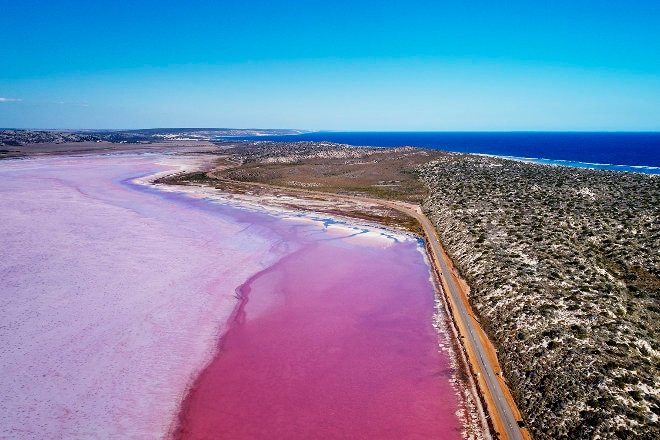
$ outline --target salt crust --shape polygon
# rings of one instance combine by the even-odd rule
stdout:
[[[228,194],[220,192],[214,188],[199,186],[185,186],[155,185],[165,191],[184,192],[195,198],[203,198],[214,202],[249,210],[267,213],[276,217],[305,224],[317,226],[327,233],[351,243],[377,247],[387,247],[397,242],[415,240],[412,235],[373,224],[326,214],[298,211],[268,204],[268,196],[254,196],[243,194]],[[177,156],[165,156],[158,162],[169,169],[159,173],[134,180],[135,183],[147,184],[159,178],[172,173],[174,169],[178,169],[177,173],[183,173],[202,168],[205,162],[204,158],[193,158]]]
[[[273,254],[274,237],[257,235],[228,220],[129,189],[118,182],[125,176],[146,174],[162,168],[152,157],[54,158],[4,162],[0,164],[0,229],[0,278],[4,281],[0,299],[0,397],[0,438],[155,438],[165,436],[189,385],[214,354],[217,339],[236,303],[234,292],[247,278],[282,256]]]

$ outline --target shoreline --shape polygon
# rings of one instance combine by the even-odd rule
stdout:
[[[451,349],[453,362],[458,362],[457,374],[464,377],[455,378],[462,383],[455,392],[460,393],[465,416],[465,429],[477,438],[484,436],[488,438],[511,438],[504,433],[503,425],[497,413],[493,413],[493,399],[484,383],[480,382],[480,370],[474,359],[474,350],[470,347],[466,347],[463,335],[465,331],[464,325],[454,311],[457,306],[448,293],[449,289],[438,263],[438,258],[433,252],[427,231],[421,233],[403,232],[398,228],[374,221],[365,223],[364,219],[352,217],[348,214],[340,215],[316,211],[309,207],[301,206],[294,208],[287,208],[270,205],[261,198],[248,196],[238,197],[234,194],[224,192],[219,188],[191,183],[165,184],[172,187],[202,188],[211,193],[225,199],[227,203],[244,208],[281,214],[300,212],[330,216],[357,226],[365,225],[411,235],[422,240],[424,244],[421,248],[429,269],[436,295],[434,326],[438,325],[438,313],[443,313],[443,317],[450,334]],[[350,201],[360,203],[373,203],[395,209],[415,218],[413,211],[422,216],[421,207],[402,202],[397,202],[313,191],[294,188],[286,188],[263,184],[239,182],[243,185],[295,194],[300,196],[307,195],[322,196],[333,201]],[[489,359],[497,359],[491,344],[490,345]],[[513,400],[507,391],[507,403],[512,404]],[[151,182],[159,187],[163,183],[156,183],[157,178]],[[522,438],[529,439],[526,429]],[[479,338],[487,340],[484,333]],[[520,418],[520,413],[516,410],[516,417]],[[465,304],[469,305],[465,296]]]
[[[559,166],[571,168],[608,171],[621,172],[628,172],[653,176],[660,175],[660,167],[656,166],[629,165],[619,164],[613,164],[595,163],[558,159],[526,157],[503,155],[480,153],[471,153],[453,152],[449,151],[447,152],[458,154],[466,154],[501,159],[505,159],[541,165],[554,166]]]
[[[447,306],[435,277],[432,259],[419,235],[373,221],[369,222],[347,215],[329,214],[308,209],[299,208],[295,209],[270,205],[245,197],[228,199],[226,194],[215,188],[205,188],[201,191],[192,191],[193,196],[219,201],[236,207],[274,215],[285,220],[300,221],[302,216],[315,223],[325,223],[325,229],[329,230],[335,225],[339,226],[338,234],[343,235],[348,232],[348,237],[355,235],[354,231],[360,231],[357,238],[364,236],[368,240],[372,240],[366,235],[375,232],[389,239],[397,241],[403,238],[417,242],[416,248],[425,264],[431,287],[434,292],[432,317],[430,324],[445,342],[436,341],[437,349],[446,355],[453,370],[449,384],[457,400],[456,414],[460,423],[464,438],[477,439],[491,438],[474,392],[474,388],[460,358],[460,352],[457,348],[455,333],[451,329],[451,318],[447,313]],[[178,173],[170,171],[145,178],[146,183],[150,183],[163,190],[170,190],[192,194],[189,188],[201,188],[196,185],[164,185],[155,181],[169,175]],[[190,394],[195,392],[195,388],[190,388],[182,402],[181,411],[169,430],[170,438],[175,438],[181,431],[181,416],[189,404]],[[232,314],[229,321],[241,313],[237,308]],[[327,220],[336,220],[336,223],[327,224]],[[239,301],[238,308],[245,306]],[[258,277],[260,273],[252,277]],[[226,336],[222,335],[220,340]]]
[[[660,162],[656,153],[649,161],[649,153],[653,153],[660,141],[658,131],[606,132],[593,131],[579,132],[547,132],[543,131],[495,132],[484,131],[468,132],[378,132],[339,132],[307,133],[302,135],[274,136],[266,136],[266,140],[248,136],[230,140],[250,142],[326,142],[349,145],[354,147],[395,148],[406,146],[450,153],[483,155],[496,157],[530,161],[535,163],[563,165],[578,168],[600,169],[623,172],[633,172],[647,174],[660,174]],[[634,154],[622,154],[613,152],[631,150]],[[571,151],[586,151],[586,153],[575,156]],[[641,140],[630,136],[644,136]],[[606,152],[600,153],[603,148]]]

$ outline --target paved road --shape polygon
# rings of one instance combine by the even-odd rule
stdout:
[[[497,378],[488,359],[484,348],[475,329],[475,325],[463,302],[459,291],[452,277],[451,272],[446,263],[434,229],[427,217],[411,208],[397,203],[387,204],[391,206],[404,211],[418,220],[424,229],[437,260],[440,264],[441,274],[449,289],[453,302],[458,314],[466,329],[468,340],[475,353],[486,384],[492,397],[505,429],[507,438],[513,440],[524,440],[515,417],[503,393]]]

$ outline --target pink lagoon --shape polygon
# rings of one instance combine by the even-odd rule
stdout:
[[[14,438],[348,439],[457,439],[463,436],[461,392],[454,383],[456,373],[448,348],[448,335],[434,327],[438,313],[435,292],[421,244],[412,236],[314,214],[260,209],[200,190],[149,185],[147,176],[195,165],[198,159],[163,155],[115,155],[0,161],[0,272],[2,283],[0,302],[0,438]]]

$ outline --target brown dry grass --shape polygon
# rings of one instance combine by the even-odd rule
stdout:
[[[221,176],[232,180],[256,182],[286,187],[305,188],[323,192],[355,194],[387,199],[395,199],[419,204],[428,194],[427,188],[417,179],[415,170],[419,165],[427,163],[444,154],[440,152],[412,148],[406,149],[370,150],[359,157],[347,158],[336,158],[318,157],[306,158],[290,163],[270,163],[263,161],[246,163],[237,167],[222,171]]]

